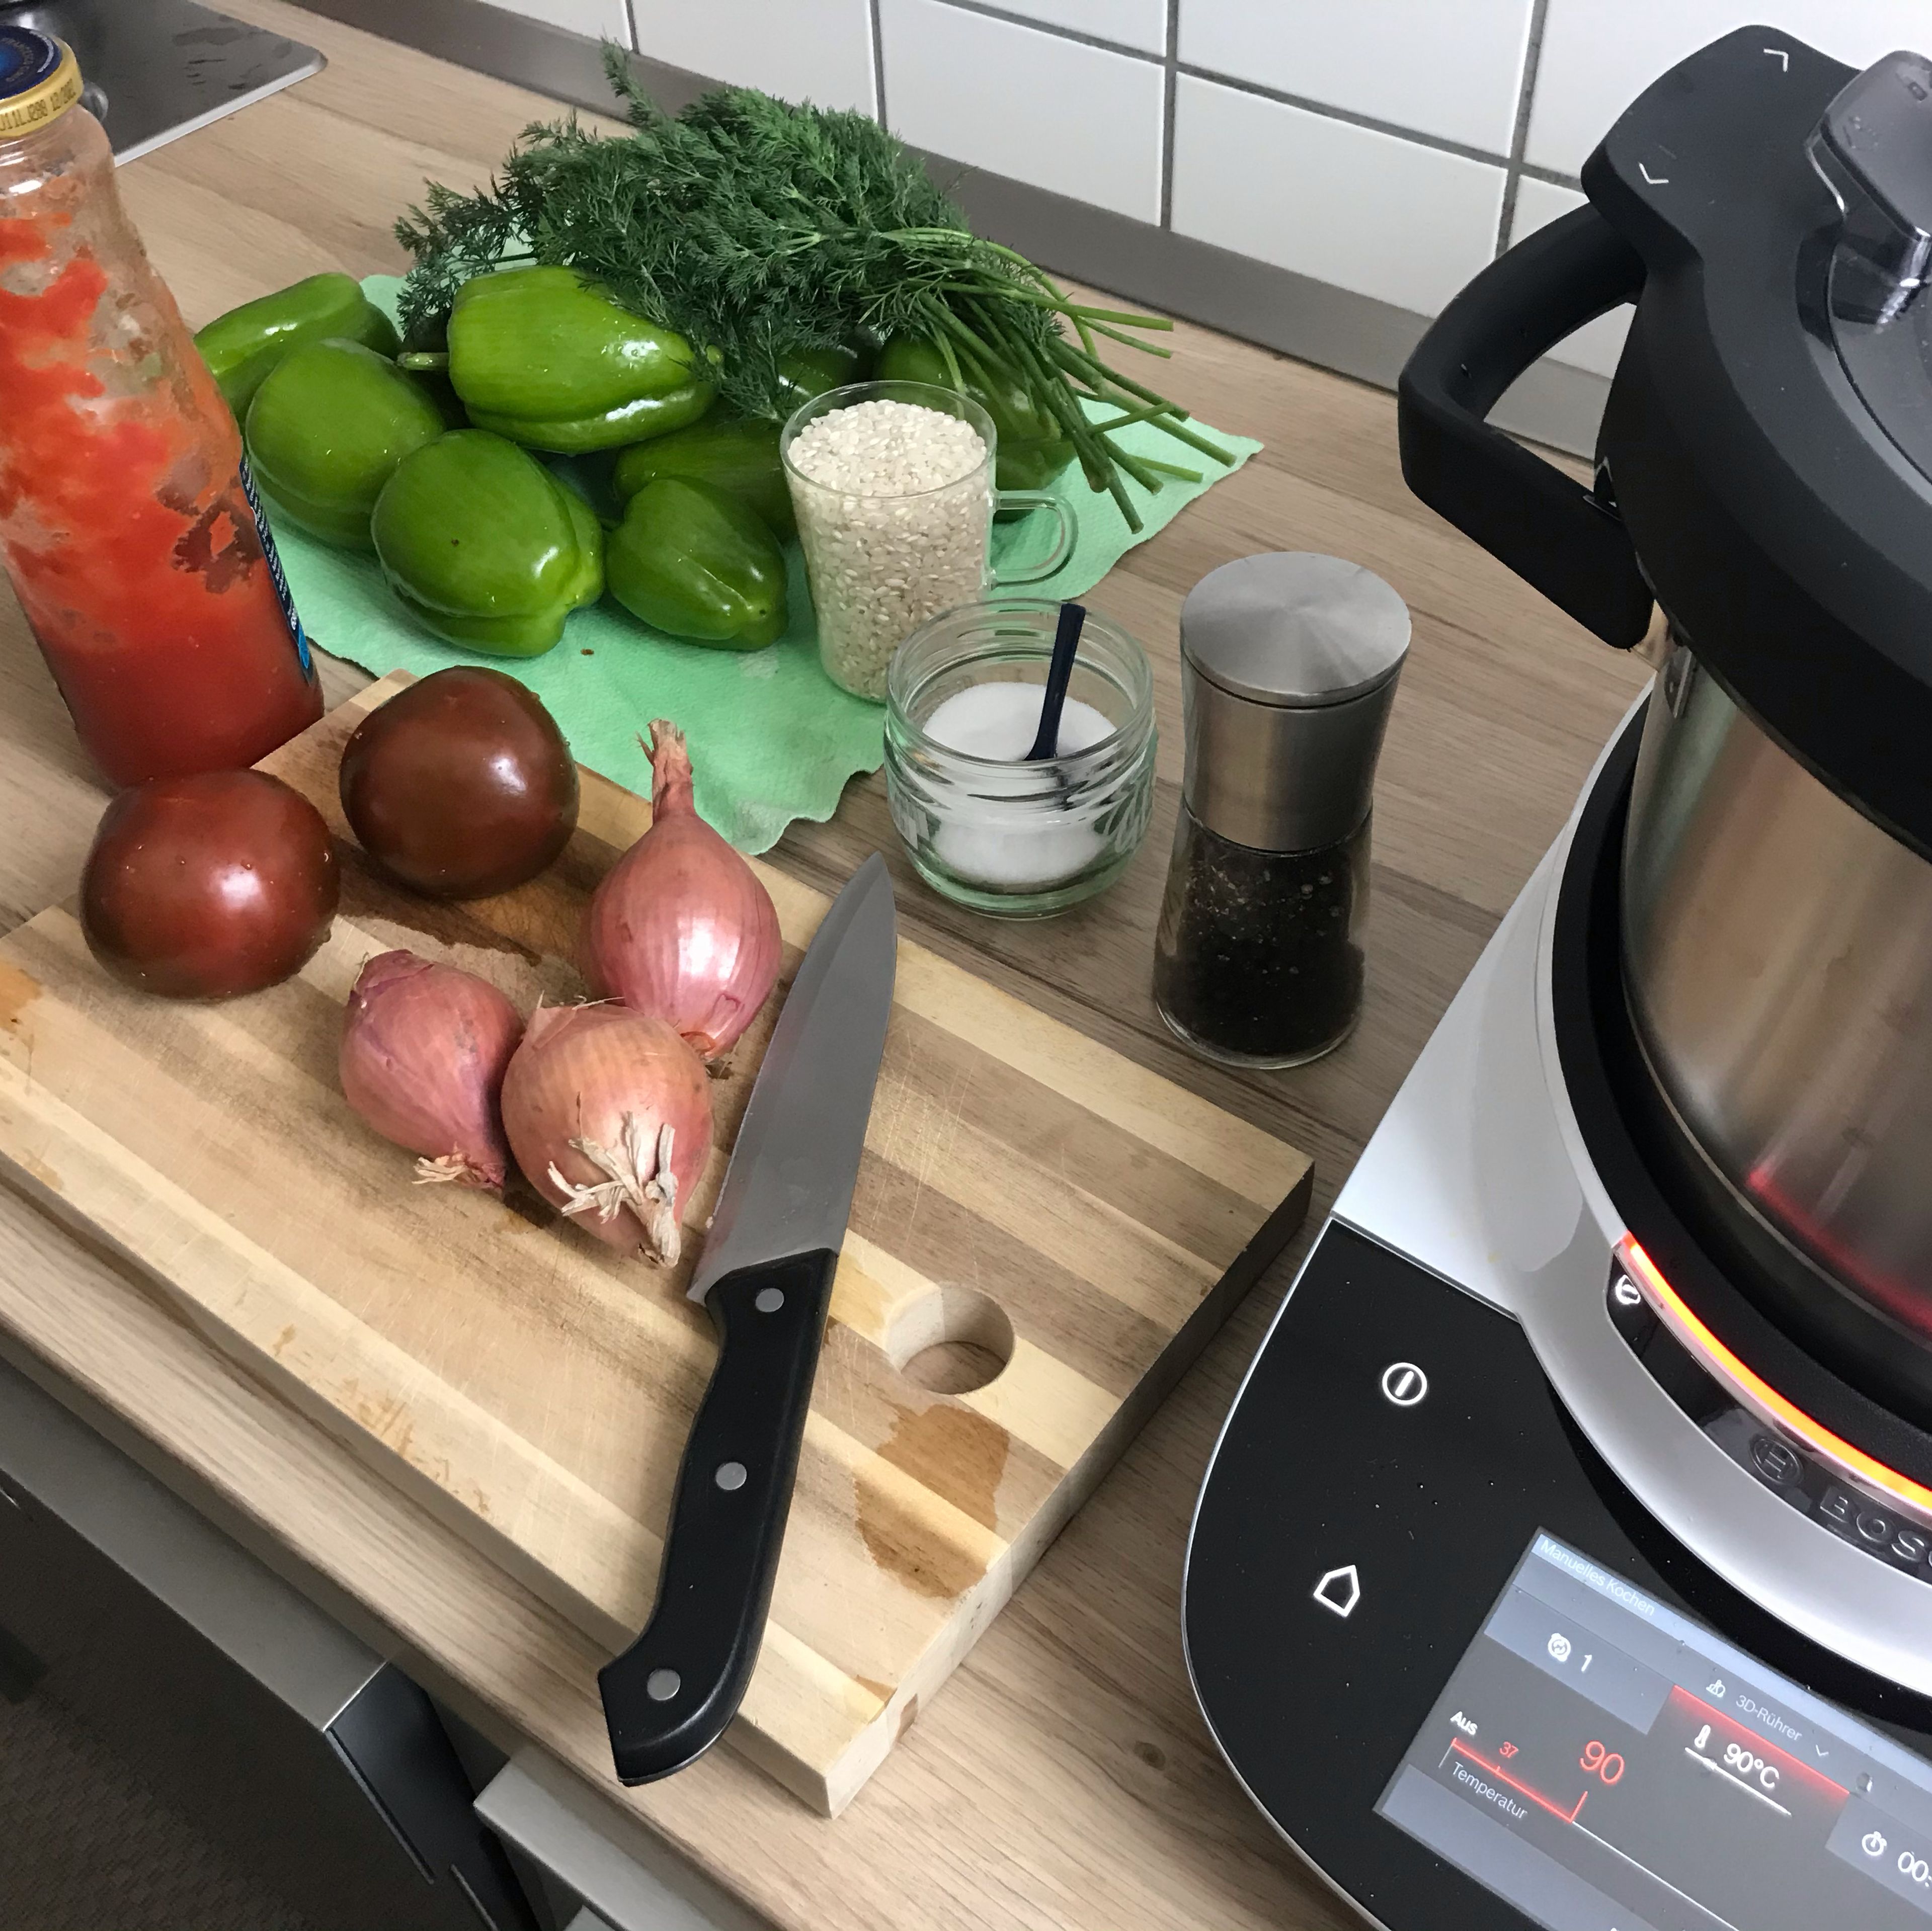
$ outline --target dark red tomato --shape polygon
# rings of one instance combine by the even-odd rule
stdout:
[[[260,990],[290,977],[314,955],[327,934],[338,904],[340,874],[325,820],[310,803],[279,780],[245,769],[153,781],[122,792],[106,808],[84,868],[80,895],[82,929],[94,957],[113,976],[142,991],[169,998],[216,1000]]]
[[[410,685],[366,718],[346,745],[339,773],[341,804],[357,838],[376,863],[403,885],[430,897],[464,900],[506,892],[538,874],[560,855],[577,824],[579,777],[567,742],[542,702],[513,677],[486,667],[452,667]]]

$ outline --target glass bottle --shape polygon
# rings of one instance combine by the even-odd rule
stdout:
[[[1156,938],[1154,983],[1155,1003],[1171,1031],[1204,1057],[1243,1066],[1274,1069],[1304,1063],[1335,1048],[1354,1027],[1363,995],[1373,772],[1411,630],[1407,607],[1388,583],[1359,565],[1316,553],[1280,553],[1243,559],[1209,574],[1188,595],[1180,619],[1186,753],[1182,803]]]
[[[65,44],[31,28],[0,25],[0,556],[85,746],[114,784],[251,764],[321,715],[322,691],[245,471],[238,427],[121,204],[110,144],[98,119],[78,102],[82,76]]]

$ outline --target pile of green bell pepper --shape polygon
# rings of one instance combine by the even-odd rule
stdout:
[[[713,370],[682,337],[638,317],[596,283],[565,268],[529,265],[476,275],[459,289],[442,337],[400,346],[392,325],[347,275],[320,275],[218,318],[196,338],[238,416],[269,514],[332,544],[373,551],[398,600],[435,634],[472,650],[532,655],[554,646],[571,613],[609,590],[620,604],[657,630],[713,646],[751,650],[774,643],[788,625],[784,542],[796,532],[776,421],[717,408]],[[869,350],[855,346],[788,351],[778,366],[794,405],[860,378]],[[580,493],[540,459],[606,452],[616,519],[608,531]]]

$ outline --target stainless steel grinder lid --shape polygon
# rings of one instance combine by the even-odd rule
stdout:
[[[1303,852],[1334,844],[1354,830],[1369,811],[1376,764],[1400,671],[1411,640],[1411,616],[1402,598],[1384,580],[1359,565],[1321,553],[1290,552],[1254,555],[1218,568],[1202,580],[1186,598],[1180,619],[1186,748],[1185,799],[1197,820],[1222,837],[1257,850]]]

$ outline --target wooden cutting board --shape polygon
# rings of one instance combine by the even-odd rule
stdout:
[[[51,908],[0,942],[0,1169],[57,1213],[139,1264],[206,1335],[614,1651],[646,1619],[676,1468],[714,1352],[708,1318],[683,1291],[778,1000],[736,1048],[715,1089],[719,1146],[686,1210],[686,1259],[670,1273],[617,1256],[514,1185],[508,1198],[410,1184],[411,1159],[364,1129],[341,1099],[334,1071],[343,1001],[369,956],[401,944],[488,976],[525,1007],[581,995],[568,959],[578,911],[598,877],[650,823],[646,802],[586,772],[579,832],[553,872],[512,895],[441,907],[385,886],[354,850],[335,799],[339,751],[358,720],[408,680],[401,673],[360,693],[266,763],[324,809],[346,852],[342,907],[329,940],[296,980],[214,1007],[163,1003],[120,988],[92,964],[70,908]],[[834,1815],[850,1800],[1306,1211],[1307,1157],[910,943],[901,943],[894,1012],[802,1456],[797,1492],[758,1669],[731,1739],[809,1804]],[[784,927],[787,982],[828,901],[763,864]],[[976,1366],[985,1385],[944,1393]]]

